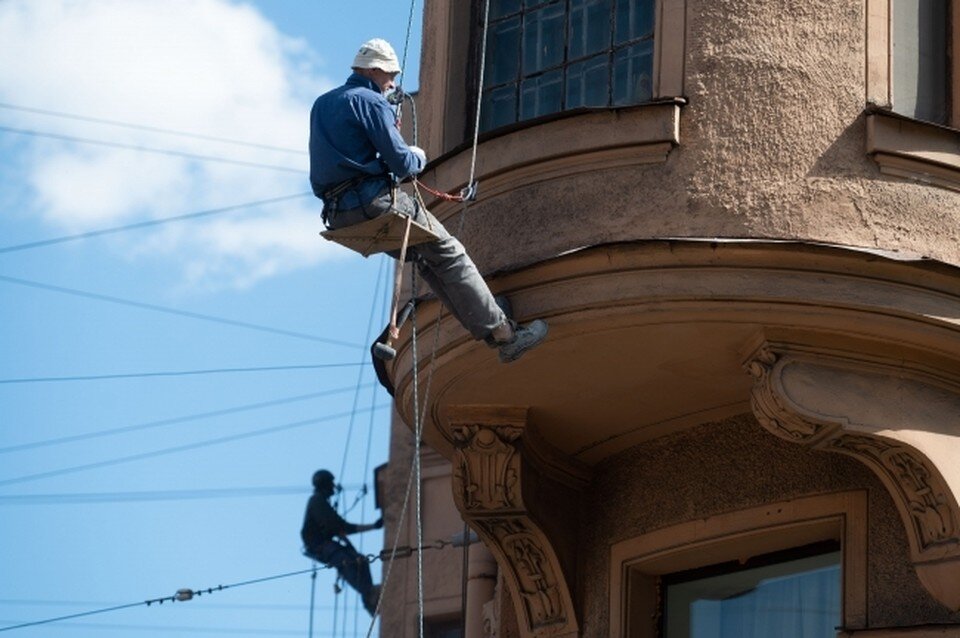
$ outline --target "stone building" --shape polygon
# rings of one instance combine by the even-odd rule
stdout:
[[[425,0],[418,138],[432,160],[422,182],[453,193],[469,180],[476,104],[482,104],[475,168],[480,198],[470,206],[428,199],[431,208],[466,245],[495,291],[510,297],[517,319],[546,318],[551,331],[544,345],[507,366],[430,300],[418,310],[418,406],[423,409],[422,502],[423,540],[448,539],[468,523],[483,542],[471,546],[466,579],[458,547],[423,551],[423,610],[427,636],[459,636],[464,612],[467,636],[531,637],[774,636],[960,636],[960,69],[950,51],[960,51],[960,0],[491,0],[488,15],[481,0]],[[388,539],[415,544],[414,509],[400,518],[414,448],[413,343],[406,329],[389,372],[398,399],[390,463],[384,477]],[[417,636],[419,605],[415,560],[398,560],[386,589],[382,636]]]

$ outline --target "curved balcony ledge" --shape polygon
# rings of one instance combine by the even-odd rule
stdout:
[[[850,456],[872,469],[887,489],[900,512],[916,574],[930,593],[950,610],[960,610],[960,596],[953,585],[960,576],[960,469],[955,462],[960,452],[960,270],[937,262],[900,260],[865,250],[798,243],[671,240],[593,247],[496,278],[492,287],[510,296],[519,320],[544,316],[552,326],[547,341],[514,364],[502,365],[485,345],[473,341],[433,303],[422,309],[420,324],[426,346],[418,349],[420,389],[429,388],[423,437],[447,459],[457,460],[464,494],[477,487],[464,475],[472,463],[525,459],[573,483],[589,479],[591,467],[624,450],[656,437],[751,410],[760,425],[778,437],[813,449]],[[392,369],[400,414],[410,422],[413,402],[412,343],[408,334]],[[514,478],[485,474],[495,495]],[[514,421],[501,423],[503,414],[514,415]],[[562,551],[555,562],[562,572]]]
[[[510,295],[519,321],[541,316],[551,322],[548,341],[516,363],[504,366],[483,343],[471,340],[447,312],[438,318],[439,305],[425,303],[419,312],[419,388],[430,387],[423,436],[448,459],[454,451],[437,426],[445,421],[450,407],[481,404],[528,406],[530,423],[560,452],[588,465],[651,438],[750,410],[751,379],[741,369],[744,354],[760,334],[782,341],[815,343],[837,349],[882,353],[930,370],[960,371],[960,283],[954,269],[938,263],[913,264],[841,248],[790,243],[677,241],[602,246],[577,252],[491,280],[493,290]],[[396,388],[397,406],[407,423],[412,423],[412,345],[409,331],[404,331],[390,373]]]
[[[480,142],[477,154],[476,175],[486,199],[521,186],[606,168],[665,162],[670,151],[679,144],[679,134],[681,101],[670,100],[621,109],[588,110],[560,114],[510,130],[510,134],[496,135]],[[434,160],[421,177],[425,183],[445,192],[458,192],[467,185],[472,157],[472,147],[465,147]],[[439,200],[427,201],[428,206],[441,221],[458,210],[460,205]]]

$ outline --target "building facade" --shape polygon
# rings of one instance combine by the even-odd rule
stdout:
[[[427,635],[520,637],[785,636],[960,636],[960,69],[950,52],[960,50],[960,0],[489,0],[425,0],[417,139],[432,159],[422,182],[451,193],[465,186],[474,167],[480,195],[470,206],[427,200],[432,210],[462,240],[496,292],[510,297],[518,321],[541,317],[551,324],[546,343],[507,366],[484,343],[473,341],[435,301],[420,304],[416,344],[406,329],[390,371],[397,407],[389,468],[384,476],[388,539],[415,545],[416,513],[404,504],[414,447],[415,407],[423,411],[421,510],[425,542],[452,538],[467,522],[480,538],[467,555],[445,543],[423,553],[423,599],[414,560],[396,560],[386,585],[382,635],[417,636],[421,603]]]

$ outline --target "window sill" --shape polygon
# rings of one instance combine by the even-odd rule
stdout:
[[[665,162],[670,151],[678,145],[681,103],[672,100],[620,109],[589,110],[527,123],[521,127],[512,128],[509,133],[498,131],[480,142],[477,151],[476,178],[480,185],[481,197],[487,198],[530,184],[608,168]],[[430,163],[422,177],[423,182],[445,192],[457,192],[465,186],[469,177],[472,152],[471,146],[462,146]],[[426,203],[442,218],[450,204],[436,201]]]
[[[867,128],[866,151],[878,163],[881,173],[960,192],[960,131],[948,127],[916,120],[887,112],[867,111]]]

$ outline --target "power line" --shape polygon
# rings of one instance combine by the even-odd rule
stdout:
[[[309,487],[300,486],[248,487],[209,489],[112,492],[80,493],[0,495],[0,506],[9,505],[50,505],[75,504],[132,502],[175,501],[296,495],[301,496],[310,492]],[[361,485],[348,485],[343,489],[359,489]]]
[[[0,480],[0,486],[4,486],[110,466],[193,450],[239,440],[256,437],[350,416],[351,412],[347,411],[331,415],[297,421],[232,435],[141,453],[65,468]],[[391,407],[390,403],[374,406],[370,409],[377,410]]]
[[[17,278],[0,275],[0,282],[7,283],[86,298],[94,300],[184,317],[285,336],[357,349],[366,349],[367,346],[333,339],[246,322],[192,312],[85,291]]]
[[[22,599],[0,598],[0,605],[9,605],[47,607],[81,606],[86,607],[104,607],[122,604],[118,602],[71,600]],[[203,609],[223,609],[273,611],[291,611],[302,612],[308,609],[307,605],[279,603],[204,603]],[[333,606],[324,606],[320,605],[319,609],[332,610]]]
[[[303,630],[282,629],[230,627],[169,625],[145,624],[69,622],[61,622],[50,628],[67,629],[114,630],[128,632],[137,631],[156,632],[168,632],[167,635],[205,634],[203,635],[222,634],[236,637],[247,636],[303,636]],[[323,636],[333,636],[333,634],[326,632]]]
[[[214,156],[196,154],[170,149],[161,149],[130,144],[78,137],[48,132],[4,126],[0,126],[0,132],[5,132],[23,135],[53,139],[70,142],[101,146],[126,150],[179,157],[194,160],[224,163],[248,167],[303,174],[305,169],[239,160]]]
[[[200,597],[222,591],[296,576],[333,568],[328,565],[314,563],[311,568],[243,581],[236,583],[195,590],[186,588],[178,590],[174,595],[155,598],[139,602],[125,604],[35,621],[0,627],[0,632],[42,625],[142,606],[161,605],[165,603],[171,604],[189,601],[196,597]],[[395,546],[393,550],[383,549],[377,554],[369,554],[364,558],[370,562],[380,560],[391,563],[395,560],[409,557],[413,554],[421,555],[425,550],[442,550],[447,547],[458,545],[456,540],[439,539],[431,543],[421,543],[416,546]],[[469,543],[474,541],[465,537],[462,542]]]
[[[38,448],[104,437],[187,422],[287,404],[300,401],[338,394],[353,390],[353,385],[324,391],[287,397],[268,401],[242,405],[233,407],[131,425],[112,428],[80,434],[18,444],[0,448],[0,454],[23,451]],[[375,384],[370,383],[365,387],[370,387]]]
[[[0,254],[37,248],[61,243],[128,231],[215,215],[253,207],[262,206],[304,197],[313,193],[306,192],[263,200],[169,217],[145,221],[114,227],[96,230],[4,247],[0,247]]]
[[[14,384],[108,380],[163,377],[175,377],[230,373],[245,373],[275,371],[308,370],[351,367],[361,367],[369,363],[346,362],[342,363],[264,366],[254,367],[205,369],[195,370],[107,374],[79,376],[39,377],[0,379],[0,384]]]
[[[171,603],[187,601],[194,597],[221,591],[230,588],[236,588],[264,582],[286,578],[312,572],[316,567],[308,569],[255,579],[232,584],[224,585],[198,590],[181,589],[174,595],[161,597],[89,611],[36,621],[28,622],[4,627],[0,627],[0,632],[47,624],[121,610],[141,606],[161,605],[167,602]]]
[[[305,155],[306,151],[299,149],[295,149],[202,134],[127,122],[81,115],[6,103],[0,103],[0,108],[87,122],[136,130],[140,130],[170,135],[262,149]]]

